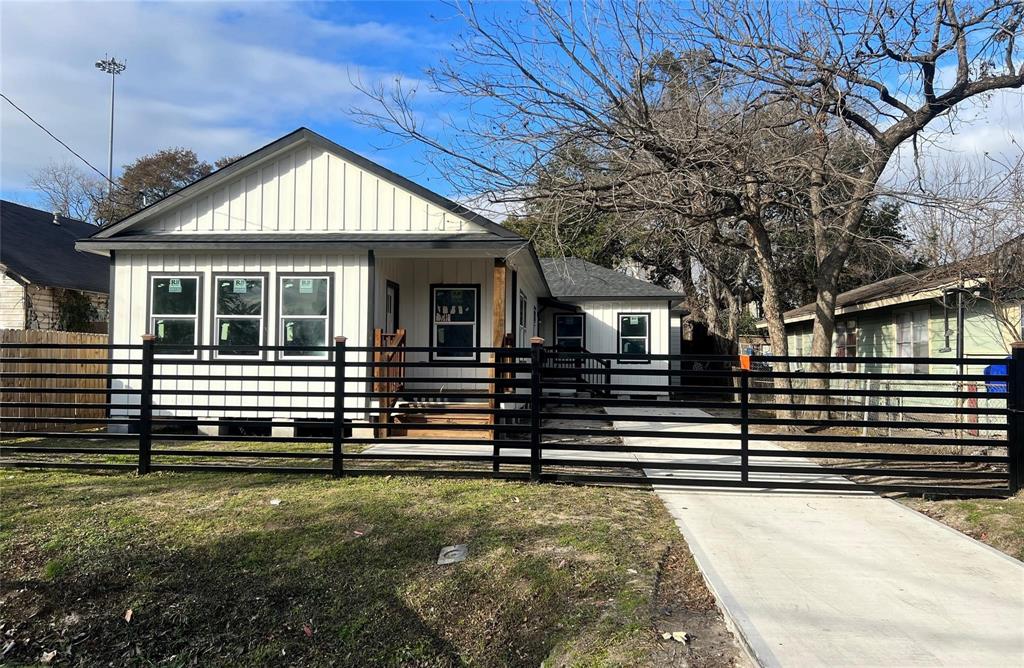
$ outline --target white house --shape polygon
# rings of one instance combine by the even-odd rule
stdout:
[[[112,343],[139,343],[143,334],[154,333],[158,344],[181,345],[158,360],[160,369],[174,369],[177,362],[190,359],[229,359],[237,371],[239,360],[270,368],[261,374],[325,373],[326,368],[290,366],[279,362],[306,360],[321,353],[278,351],[231,351],[231,345],[303,346],[330,345],[338,334],[352,347],[370,346],[404,329],[406,347],[432,347],[432,351],[407,355],[413,361],[463,360],[465,369],[418,367],[405,380],[407,387],[453,387],[452,382],[432,383],[432,376],[487,378],[488,368],[473,368],[481,354],[467,355],[463,347],[529,346],[529,338],[540,333],[549,344],[577,345],[596,353],[668,353],[668,309],[682,296],[602,268],[565,272],[553,263],[542,264],[527,239],[310,131],[303,127],[77,243],[80,249],[110,256]],[[321,405],[324,397],[283,397],[267,410],[275,417],[306,417],[301,408]],[[601,294],[574,293],[573,285],[593,287],[595,273],[621,276],[618,295],[610,282]],[[187,380],[158,381],[158,387],[190,387]],[[666,384],[665,377],[638,377],[637,383]],[[197,403],[185,393],[173,399],[181,405]],[[311,381],[301,386],[318,391],[329,383]],[[219,350],[196,350],[196,345],[221,345]],[[572,331],[585,331],[583,338],[573,339]],[[281,388],[296,389],[296,383],[280,383]],[[353,408],[367,404],[352,397]],[[134,401],[125,395],[113,401]]]

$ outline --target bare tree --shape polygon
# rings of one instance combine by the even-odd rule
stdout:
[[[102,196],[101,183],[78,168],[71,162],[51,162],[34,173],[31,178],[31,187],[42,195],[49,209],[72,218],[93,223],[98,198]]]
[[[837,279],[857,240],[866,207],[879,192],[879,183],[895,152],[905,143],[922,140],[922,131],[938,118],[954,125],[956,108],[965,101],[1002,89],[1016,89],[1024,85],[1024,66],[1020,61],[1024,3],[1012,0],[925,0],[865,3],[825,0],[780,6],[746,0],[736,0],[697,6],[697,20],[681,15],[709,51],[713,61],[755,89],[765,104],[784,99],[795,104],[808,128],[823,139],[840,127],[859,139],[863,154],[859,170],[849,182],[839,215],[819,217],[820,203],[810,200],[815,223],[815,248],[818,259],[816,310],[811,354],[825,356],[831,352]]]
[[[1021,309],[1024,304],[1024,154],[1011,163],[994,163],[990,160],[928,165],[928,182],[934,191],[927,194],[927,204],[909,207],[908,225],[917,242],[918,253],[937,269],[920,275],[925,280],[939,272],[955,283],[964,307],[983,307],[992,317],[992,338],[1001,341],[1008,351],[1010,343],[1024,337],[1024,313]]]

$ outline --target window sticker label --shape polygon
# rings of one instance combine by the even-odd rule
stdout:
[[[641,319],[637,316],[630,316],[629,319],[629,324],[632,325],[638,325],[640,320]]]
[[[313,279],[300,279],[299,284],[299,294],[313,294]]]
[[[238,294],[245,294],[247,291],[247,279],[233,279],[233,293]]]
[[[181,293],[182,289],[181,280],[176,278],[169,279],[168,290],[169,293]]]

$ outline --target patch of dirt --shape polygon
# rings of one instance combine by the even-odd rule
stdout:
[[[729,666],[750,666],[749,661],[728,628],[712,594],[708,589],[700,572],[681,538],[668,547],[662,562],[654,594],[656,643],[648,660],[650,666],[686,666],[696,668],[715,668]],[[663,633],[685,632],[691,640],[685,642],[663,638]]]

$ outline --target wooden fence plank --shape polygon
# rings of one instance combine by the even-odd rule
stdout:
[[[70,417],[103,419],[107,416],[104,408],[90,408],[88,404],[101,404],[106,402],[106,395],[92,392],[106,389],[106,380],[101,378],[65,378],[66,373],[82,373],[95,374],[106,373],[108,351],[104,349],[72,349],[65,348],[46,349],[24,348],[4,350],[0,356],[0,373],[41,373],[47,376],[43,378],[2,378],[3,386],[13,388],[40,388],[73,387],[82,391],[70,394],[6,391],[0,399],[0,433],[8,431],[34,431],[63,430],[67,425],[59,423],[37,422],[17,422],[18,418],[39,418]],[[48,343],[107,345],[109,335],[101,334],[34,330],[0,329],[0,342],[11,344],[31,344]],[[11,408],[9,403],[53,403],[57,402],[76,403],[74,408]],[[97,361],[68,364],[28,361],[29,358],[83,358]],[[75,426],[81,430],[97,426],[83,423]]]

